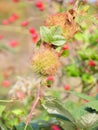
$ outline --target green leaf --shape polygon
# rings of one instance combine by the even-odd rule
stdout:
[[[63,36],[59,35],[54,35],[51,41],[52,44],[57,46],[61,46],[65,44],[66,42],[65,38]]]
[[[66,50],[64,51],[63,51],[61,55],[64,57],[68,56],[69,52],[70,51]]]
[[[96,111],[97,113],[98,109],[98,101],[96,100],[92,101],[91,101],[79,107],[72,111],[72,115],[73,115],[75,119],[78,119],[82,116],[88,113],[87,107],[88,108],[90,108]],[[89,99],[89,98],[88,97],[88,99]]]
[[[41,43],[41,38],[36,44],[37,47],[40,47]]]
[[[71,114],[73,110],[74,110],[79,106],[77,104],[72,101],[69,100],[65,102],[64,106]]]
[[[76,77],[80,76],[80,72],[78,68],[79,67],[75,65],[77,64],[71,64],[67,66],[66,65],[64,70],[68,73],[67,74],[68,76],[72,76]]]
[[[80,116],[82,116],[88,113],[85,109],[85,107],[81,106],[79,107],[78,107],[71,112],[76,121],[82,117]]]
[[[36,123],[30,123],[31,127],[32,125],[33,130],[40,130],[39,127],[39,126],[38,122],[34,122]]]
[[[19,109],[15,109],[17,110],[13,110],[12,113],[18,116],[22,115],[24,113],[23,110]]]
[[[62,33],[62,29],[58,26],[54,26],[50,28],[50,29],[52,36],[57,35],[61,35]]]
[[[98,130],[98,123],[97,126],[91,129],[92,130]]]
[[[18,124],[20,125],[14,126],[13,130],[24,130],[25,128],[25,123],[23,121],[22,123]],[[30,126],[32,125],[28,125],[26,129],[27,130],[32,130],[34,129]]]
[[[76,121],[76,123],[79,127],[83,128],[84,127],[90,127],[88,126],[92,127],[93,127],[93,126],[97,121],[98,123],[98,113],[97,115],[98,109],[98,101],[91,101],[87,103],[86,104],[79,107],[75,109],[72,113],[72,114],[74,117]],[[88,109],[92,109],[91,113],[89,110],[88,112]],[[88,123],[90,125],[87,126]],[[90,123],[91,122],[93,123]]]
[[[4,105],[0,105],[0,115],[1,117],[4,110],[5,110],[5,106]]]
[[[70,91],[68,92],[70,93],[81,98],[89,101],[93,101],[96,100],[96,99],[92,97],[85,94],[76,92]]]
[[[88,130],[91,128],[93,128],[96,123],[98,123],[98,114],[94,113],[86,113],[88,114],[83,114],[85,115],[81,116],[81,118],[77,120],[77,126],[80,128]]]
[[[12,53],[14,53],[14,50],[8,46],[4,44],[0,43],[0,50],[4,50],[8,51]]]
[[[84,40],[83,39],[83,34],[81,33],[76,33],[75,38],[80,41]]]
[[[87,107],[94,109],[95,109],[96,112],[98,112],[98,100],[93,101],[89,102],[84,105],[85,109]]]
[[[63,48],[60,46],[55,49],[56,52],[61,52],[59,51]]]
[[[98,94],[96,94],[95,99],[98,100]]]
[[[85,48],[85,49],[78,51],[78,53],[83,60],[89,59],[98,60],[98,51],[93,50],[95,49],[89,48]]]
[[[40,28],[40,32],[41,40],[49,43],[50,42],[51,42],[52,37],[50,29],[46,28],[48,27],[42,26]]]
[[[50,43],[56,46],[60,46],[64,45],[66,41],[64,37],[63,37],[61,33],[62,33],[62,31],[60,27],[56,26],[51,27],[50,29],[44,26],[40,27],[40,32],[41,40],[45,42]]]
[[[66,121],[62,122],[64,121],[60,121],[60,126],[65,130],[76,130],[77,129],[75,125],[70,122]]]
[[[51,125],[55,123],[52,119],[48,121],[42,120],[33,120],[30,124],[34,130],[39,130],[43,129],[44,130],[45,127],[45,130],[46,130],[47,127],[47,130],[48,130],[48,129]],[[50,129],[49,128],[49,130],[50,130]]]
[[[87,83],[93,83],[94,81],[94,80],[93,76],[88,74],[89,73],[84,73],[82,76],[82,80]]]
[[[64,117],[68,120],[72,122],[74,122],[74,118],[73,117],[68,111],[68,110],[65,109],[57,98],[49,97],[45,97],[42,101],[42,106],[46,109],[48,113],[52,115],[52,114],[56,114],[60,115]]]
[[[4,124],[0,121],[0,130],[8,130]]]
[[[53,97],[60,98],[60,92],[56,90],[52,90],[51,92],[53,96]]]
[[[77,52],[78,54],[82,59],[83,60],[89,59],[88,58],[84,52],[86,51],[82,51],[80,50]]]

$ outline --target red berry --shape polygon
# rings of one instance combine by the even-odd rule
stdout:
[[[34,38],[32,39],[33,43],[37,43],[38,39],[39,38]]]
[[[53,130],[62,130],[59,128],[60,127],[56,125],[52,125],[51,128]]]
[[[9,22],[13,23],[15,20],[16,19],[12,16],[10,17],[9,17],[8,21],[9,19]]]
[[[16,21],[19,17],[18,14],[15,13],[11,16],[13,16]]]
[[[32,40],[35,44],[38,40],[38,38],[39,38],[37,33],[33,33],[35,34],[32,34]]]
[[[70,1],[69,4],[72,5],[75,3],[72,1]]]
[[[25,27],[28,26],[28,21],[23,21],[21,24],[21,26]]]
[[[9,45],[12,47],[16,47],[18,44],[18,42],[13,40],[14,41],[10,41]]]
[[[37,1],[35,4],[37,8],[39,8],[42,12],[44,10],[44,6],[42,2],[41,1]]]
[[[16,94],[19,99],[23,99],[23,93],[19,91],[16,93]]]
[[[95,62],[92,60],[88,62],[89,66],[93,67],[96,66]]]
[[[54,79],[53,76],[48,76],[47,79],[47,81],[52,81],[53,83]]]
[[[67,44],[63,46],[62,49],[63,50],[68,50],[68,45]]]
[[[0,41],[3,37],[4,36],[0,34]]]
[[[33,33],[32,36],[32,38],[37,38],[38,36],[38,34],[37,33]]]
[[[42,6],[38,8],[40,9],[38,10],[43,11],[44,10],[44,6]]]
[[[35,35],[36,31],[34,28],[30,28],[29,31],[32,35],[34,33]]]
[[[32,38],[33,43],[36,43],[38,40],[38,38]]]
[[[4,80],[2,84],[4,87],[9,87],[10,86],[10,82],[8,80]]]
[[[13,2],[17,2],[16,3],[20,1],[18,0],[13,0]]]
[[[64,89],[67,91],[70,90],[70,86],[68,85],[64,85]]]
[[[6,19],[2,21],[3,26],[4,25],[8,25],[9,23],[10,22]]]
[[[38,8],[44,5],[43,4],[41,1],[37,1],[35,4],[37,8],[38,6]]]

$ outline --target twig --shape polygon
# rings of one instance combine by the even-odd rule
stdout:
[[[0,103],[10,103],[15,101],[19,101],[20,100],[16,100],[12,99],[13,100],[0,100]]]
[[[39,85],[38,90],[37,97],[36,97],[34,102],[33,103],[31,107],[31,110],[28,116],[26,121],[26,125],[24,129],[25,130],[26,130],[26,129],[28,125],[31,120],[32,116],[32,114],[38,103],[40,99],[40,87]]]
[[[76,0],[73,8],[75,9],[73,10],[77,10],[78,6],[80,2],[80,0]]]

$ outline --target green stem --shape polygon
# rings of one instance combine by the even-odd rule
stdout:
[[[0,103],[10,103],[15,101],[17,100],[0,100]]]

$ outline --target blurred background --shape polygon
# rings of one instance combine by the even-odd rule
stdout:
[[[31,55],[32,56],[36,41],[38,41],[39,37],[39,30],[40,26],[44,24],[44,20],[51,14],[52,14],[66,10],[72,7],[75,1],[71,0],[41,0],[42,4],[42,5],[38,4],[39,1],[35,0],[0,0],[0,90],[0,98],[2,99],[6,97],[8,92],[16,81],[17,80],[17,76],[21,76],[26,77],[31,76],[32,78],[32,71],[29,63]],[[69,84],[73,87],[77,86],[81,84],[81,80],[78,76],[77,79],[71,77],[71,81],[70,79],[66,77],[66,82],[65,80],[65,76],[63,79],[61,74],[58,75],[61,76],[61,81],[57,79],[55,85],[56,86],[62,86],[62,84]],[[85,2],[88,2],[89,5],[97,11],[98,7],[98,1],[94,0],[86,0],[88,1],[83,1],[85,6]],[[72,52],[72,51],[74,47],[70,46],[70,43],[68,44],[73,56],[74,52]],[[64,64],[68,63],[68,59],[67,58],[63,60],[62,60]]]

